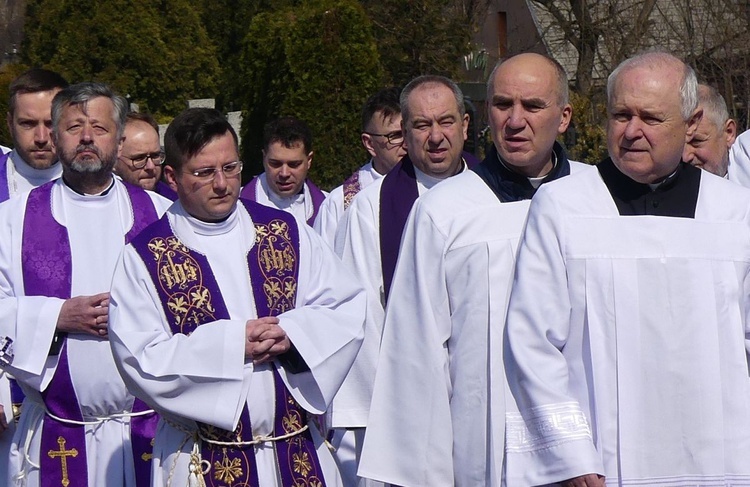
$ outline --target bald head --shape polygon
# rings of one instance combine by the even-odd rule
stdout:
[[[572,109],[567,101],[568,97],[567,75],[560,65],[552,59],[533,53],[523,53],[501,61],[494,69],[487,83],[487,110],[495,148],[505,164],[515,171],[528,177],[544,176],[554,167],[553,150],[556,137],[567,129],[572,115]]]

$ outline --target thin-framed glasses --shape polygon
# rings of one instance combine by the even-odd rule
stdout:
[[[135,169],[141,169],[146,166],[148,158],[150,159],[155,166],[159,166],[163,164],[165,159],[165,155],[162,151],[150,153],[140,154],[131,157],[121,156],[131,161],[132,165]]]
[[[386,134],[380,134],[376,133],[364,132],[366,134],[371,136],[382,137],[386,138],[388,143],[392,145],[400,145],[403,143],[404,139],[402,131],[398,131],[390,132]]]
[[[243,161],[234,161],[221,166],[221,171],[226,178],[237,176],[241,173],[243,166]],[[206,181],[213,180],[219,170],[215,167],[206,167],[189,172],[195,177],[201,180]]]

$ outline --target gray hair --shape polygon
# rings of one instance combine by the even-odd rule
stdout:
[[[714,87],[703,84],[699,84],[698,95],[699,103],[703,110],[703,118],[709,120],[717,128],[721,131],[729,118],[729,114],[726,102],[720,93]]]
[[[52,117],[53,133],[58,134],[58,127],[62,114],[64,108],[71,105],[80,106],[84,114],[88,102],[95,98],[102,97],[108,98],[112,102],[114,107],[113,120],[115,122],[118,140],[122,138],[125,126],[126,119],[128,112],[128,103],[126,99],[118,95],[106,85],[101,83],[84,82],[69,86],[57,93],[52,102],[51,113]]]
[[[698,106],[697,79],[695,72],[691,67],[676,57],[666,52],[660,51],[654,51],[637,55],[621,62],[609,76],[607,82],[607,97],[608,105],[611,105],[614,87],[620,75],[624,72],[636,68],[644,67],[651,68],[668,64],[674,65],[679,63],[682,67],[683,73],[682,79],[679,91],[681,106],[680,110],[684,121],[688,121]]]
[[[448,88],[452,91],[461,117],[463,117],[465,113],[464,96],[461,90],[456,83],[446,77],[437,75],[422,75],[411,80],[402,91],[399,99],[402,117],[405,123],[409,119],[408,102],[409,95],[417,88],[429,84],[436,84],[444,86]]]
[[[557,80],[558,106],[563,107],[569,103],[569,94],[568,77],[566,72],[562,65],[555,59],[547,55],[539,54],[539,56],[545,60],[554,68]],[[494,89],[494,80],[497,71],[502,64],[507,61],[518,55],[517,53],[516,55],[505,58],[501,58],[496,64],[487,80],[486,86],[487,92],[487,100],[491,102]]]

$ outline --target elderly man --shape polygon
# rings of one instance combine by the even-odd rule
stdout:
[[[463,93],[451,80],[440,76],[421,76],[411,81],[403,90],[400,97],[404,143],[407,154],[384,178],[378,180],[360,192],[346,213],[336,240],[336,250],[346,264],[368,288],[368,303],[363,346],[347,379],[334,402],[331,419],[333,428],[357,428],[358,442],[360,446],[367,420],[380,340],[385,301],[395,266],[402,233],[409,212],[417,197],[440,182],[465,170],[466,164],[462,158],[463,143],[466,138],[469,118],[464,109]]]
[[[149,454],[155,415],[129,393],[117,372],[107,339],[109,292],[114,266],[124,244],[166,209],[169,201],[139,188],[125,185],[111,174],[120,150],[127,102],[101,84],[83,83],[61,90],[52,101],[52,135],[63,170],[62,178],[38,187],[0,206],[0,224],[4,238],[0,242],[0,336],[11,345],[1,363],[18,380],[26,394],[21,418],[11,447],[9,485],[90,485],[125,486],[147,484],[151,465],[142,455]]]
[[[111,321],[112,348],[128,386],[161,413],[164,420],[158,429],[154,454],[154,485],[215,485],[280,486],[303,485],[342,485],[336,465],[309,415],[324,412],[348,371],[360,345],[365,301],[363,291],[326,244],[304,222],[300,223],[288,213],[239,198],[241,170],[236,135],[227,120],[216,110],[196,108],[185,111],[173,120],[165,134],[166,179],[180,198],[161,220],[147,228],[126,248],[113,280]]]
[[[362,110],[362,127],[361,140],[364,147],[371,157],[369,162],[357,170],[340,186],[332,190],[322,205],[314,224],[315,229],[333,246],[338,227],[344,213],[358,193],[373,182],[381,178],[393,168],[406,153],[403,147],[403,133],[401,127],[401,111],[399,103],[400,88],[390,87],[378,91],[366,101]]]
[[[159,127],[152,115],[145,113],[131,112],[127,114],[121,153],[113,171],[125,181],[147,190],[156,192],[173,201],[178,197],[165,182],[161,181],[162,167],[164,160],[164,154],[161,149],[159,135]]]
[[[698,88],[699,107],[703,110],[703,115],[698,127],[685,148],[683,155],[683,161],[706,170],[721,177],[726,177],[729,163],[729,151],[736,138],[737,133],[736,122],[730,118],[725,101],[719,92],[711,86],[700,84]]]
[[[67,81],[58,74],[48,70],[35,68],[23,73],[10,84],[9,110],[7,116],[8,127],[13,141],[14,150],[6,155],[0,156],[0,201],[5,201],[10,197],[27,191],[59,177],[62,172],[51,136],[51,102],[56,93],[68,86]]]
[[[750,485],[750,404],[747,400],[750,272],[750,191],[680,161],[685,144],[693,135],[702,117],[697,102],[697,83],[692,69],[667,53],[648,53],[624,61],[608,78],[608,158],[592,170],[541,188],[534,198],[520,248],[507,319],[506,373],[521,414],[507,415],[507,473],[523,479],[516,485],[604,486],[621,485]]]
[[[568,161],[563,147],[554,140],[567,129],[572,111],[568,101],[567,75],[555,60],[536,54],[521,54],[498,63],[487,84],[487,109],[494,145],[481,165],[440,185],[418,199],[406,225],[387,309],[360,475],[403,486],[501,485],[504,450],[504,416],[513,399],[505,397],[506,383],[502,365],[502,336],[509,288],[512,281],[516,247],[531,199],[538,186],[590,166]]]
[[[306,123],[293,117],[285,117],[268,123],[264,128],[263,143],[263,159],[264,173],[253,179],[242,189],[241,197],[268,206],[290,212],[298,219],[312,226],[321,205],[327,195],[322,191],[307,177],[313,159],[312,134]]]

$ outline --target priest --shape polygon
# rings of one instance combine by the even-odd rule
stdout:
[[[14,149],[3,150],[0,156],[0,203],[59,177],[62,171],[51,137],[51,102],[56,93],[68,86],[68,82],[58,73],[40,68],[33,68],[21,74],[10,83],[8,104],[7,123]],[[15,420],[20,413],[23,395],[17,383],[9,377],[7,373],[0,371],[0,479],[5,479],[7,475],[7,460],[11,442],[15,429]]]
[[[451,178],[418,198],[406,225],[387,309],[360,475],[403,486],[504,485],[502,473],[504,450],[504,418],[506,409],[514,410],[512,398],[507,396],[502,361],[502,336],[509,289],[513,275],[516,248],[533,194],[543,184],[591,167],[568,160],[564,149],[555,139],[566,130],[573,114],[568,99],[567,74],[555,60],[529,52],[499,62],[487,82],[487,111],[494,144],[483,162],[475,169]]]
[[[268,123],[264,128],[263,139],[263,162],[264,172],[247,183],[241,193],[241,197],[268,206],[289,212],[301,221],[312,226],[321,206],[327,195],[307,177],[313,158],[312,133],[306,122],[293,117],[283,117]]]
[[[241,165],[235,132],[223,116],[214,109],[190,108],[174,119],[165,133],[166,179],[179,197],[163,218],[143,231],[124,251],[112,282],[110,342],[124,379],[132,391],[162,414],[154,446],[154,484],[226,486],[342,486],[338,469],[311,416],[325,412],[360,347],[365,302],[362,289],[332,251],[312,229],[288,213],[239,198]]]
[[[387,175],[361,191],[345,214],[343,228],[337,235],[335,248],[345,263],[368,288],[368,301],[364,343],[353,367],[333,405],[331,420],[333,427],[355,429],[360,446],[367,420],[380,341],[385,300],[397,258],[402,232],[409,212],[417,197],[439,183],[466,170],[467,166],[462,156],[463,144],[467,136],[469,117],[465,112],[463,94],[454,82],[446,77],[427,75],[413,79],[401,93],[400,100],[404,144],[407,154]]]
[[[403,133],[401,127],[401,111],[399,103],[400,88],[390,87],[378,91],[365,102],[362,111],[362,126],[361,141],[371,159],[346,179],[342,185],[333,189],[323,203],[314,223],[314,227],[333,247],[338,228],[344,214],[351,204],[355,196],[363,189],[389,172],[406,153],[403,147]]]
[[[750,307],[750,191],[681,161],[684,147],[703,116],[697,104],[697,81],[692,69],[668,53],[652,52],[625,60],[608,76],[607,133],[609,157],[596,168],[541,187],[532,203],[520,248],[507,319],[506,373],[520,413],[507,415],[507,474],[522,479],[515,485],[624,486],[750,485],[750,403],[747,398]]]
[[[124,245],[167,208],[169,202],[155,194],[123,183],[111,173],[120,150],[128,102],[102,84],[82,83],[61,90],[52,100],[52,135],[63,170],[62,178],[41,186],[0,205],[0,227],[5,238],[0,239],[0,338],[6,346],[0,364],[17,379],[26,395],[21,418],[11,446],[8,485],[148,486],[150,467],[149,457],[155,419],[155,414],[131,396],[119,376],[107,341],[109,292],[114,265]]]

